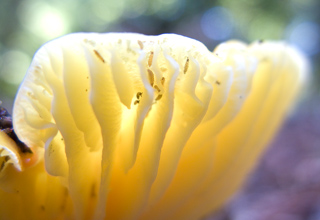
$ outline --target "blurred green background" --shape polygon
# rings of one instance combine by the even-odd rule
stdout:
[[[269,39],[284,40],[300,48],[313,62],[316,72],[318,72],[319,59],[320,37],[319,14],[320,0],[221,0],[215,1],[203,0],[103,0],[0,0],[0,99],[5,107],[11,109],[12,100],[36,50],[47,41],[72,32],[137,32],[147,34],[176,33],[200,40],[211,50],[220,42],[233,38],[240,39],[246,42],[251,42],[258,39]]]
[[[319,95],[320,75],[319,71],[320,51],[320,0],[202,0],[60,0],[0,0],[0,98],[3,102],[2,106],[11,111],[14,97],[34,54],[39,47],[46,42],[63,35],[74,32],[135,32],[152,35],[167,33],[175,33],[187,36],[201,41],[211,50],[218,44],[229,39],[239,39],[249,43],[258,39],[273,40],[284,40],[298,48],[310,59],[312,74],[303,99],[296,111],[286,123],[254,174],[241,194],[214,219],[259,220],[275,219],[279,220],[320,219],[320,177],[314,178],[320,174],[320,102]]]

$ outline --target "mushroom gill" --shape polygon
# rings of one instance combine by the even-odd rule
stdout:
[[[29,147],[33,153],[31,164],[21,159],[24,153],[12,150],[15,143],[3,141],[0,135],[0,162],[12,159],[14,167],[9,164],[0,170],[0,219],[198,219],[219,208],[241,185],[280,125],[286,113],[290,108],[306,78],[307,67],[305,59],[296,50],[281,42],[257,42],[250,45],[235,41],[226,42],[211,52],[201,43],[195,40],[174,34],[155,36],[113,33],[105,34],[79,33],[65,36],[47,43],[36,53],[15,99],[13,114],[13,127],[19,139]]]

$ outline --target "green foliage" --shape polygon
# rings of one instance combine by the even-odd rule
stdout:
[[[13,98],[16,90],[26,71],[33,54],[43,43],[60,36],[73,32],[137,32],[147,34],[158,34],[172,32],[195,38],[203,42],[212,50],[221,40],[210,39],[206,34],[201,25],[202,16],[210,9],[219,6],[227,10],[233,18],[232,31],[228,39],[237,38],[248,42],[259,39],[278,39],[290,40],[290,35],[295,26],[305,21],[315,23],[319,28],[319,0],[271,0],[267,1],[261,0],[224,0],[212,1],[206,0],[202,1],[186,0],[156,0],[152,1],[144,0],[79,0],[56,0],[52,1],[46,0],[0,0],[0,99],[7,97]],[[319,60],[319,50],[311,55],[312,60]],[[320,33],[318,33],[318,43],[320,47]]]

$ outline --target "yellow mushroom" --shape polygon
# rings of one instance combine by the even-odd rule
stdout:
[[[235,41],[226,42],[211,52],[200,42],[183,36],[168,34],[157,36],[112,33],[106,34],[80,33],[65,36],[47,43],[36,53],[15,99],[13,114],[13,126],[17,135],[34,153],[31,165],[21,159],[25,155],[18,151],[14,143],[0,133],[0,162],[11,159],[0,171],[0,219],[188,219],[198,219],[219,208],[241,185],[280,125],[286,113],[290,108],[305,81],[307,70],[306,62],[301,54],[284,43],[274,42],[254,43],[250,45]]]

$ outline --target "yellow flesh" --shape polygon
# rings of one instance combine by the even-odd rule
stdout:
[[[147,36],[136,34],[93,34],[68,35],[48,43],[37,52],[17,95],[13,113],[14,127],[18,137],[38,155],[36,164],[20,172],[10,165],[0,171],[0,219],[187,219],[198,219],[219,208],[239,188],[278,128],[305,80],[307,68],[303,57],[294,50],[282,43],[267,42],[248,45],[232,41],[221,45],[212,53],[200,42],[181,36],[170,34],[155,36]],[[16,168],[23,163],[19,159],[14,164]],[[0,155],[0,163],[5,159]]]

